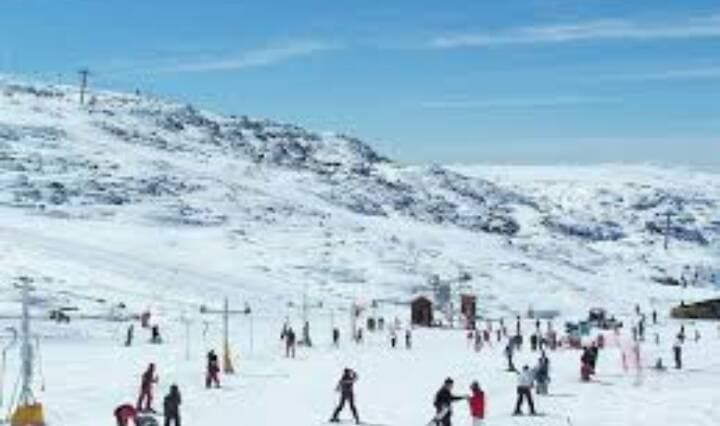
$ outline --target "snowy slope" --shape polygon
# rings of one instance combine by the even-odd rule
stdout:
[[[76,89],[4,79],[0,87],[0,315],[18,312],[17,275],[34,277],[34,315],[43,316],[56,307],[75,308],[70,326],[37,321],[33,327],[43,338],[41,379],[48,385],[41,395],[52,426],[93,426],[110,423],[113,406],[134,399],[139,373],[149,361],[159,362],[162,390],[175,381],[182,386],[186,424],[227,424],[229,418],[250,425],[319,425],[328,417],[336,398],[332,390],[340,368],[349,365],[361,371],[357,402],[366,420],[391,425],[421,425],[431,416],[430,397],[447,374],[456,377],[462,393],[470,380],[480,379],[488,391],[490,424],[594,425],[627,424],[717,424],[717,342],[688,347],[690,371],[643,375],[643,385],[619,368],[620,349],[628,347],[625,335],[602,357],[599,383],[585,385],[577,382],[577,352],[552,353],[555,395],[537,402],[547,418],[510,418],[515,379],[503,371],[502,349],[498,344],[478,355],[468,351],[461,331],[417,331],[415,350],[390,352],[385,334],[369,335],[365,347],[354,347],[346,340],[349,301],[383,300],[376,313],[406,321],[407,309],[394,305],[429,289],[431,279],[452,280],[455,292],[475,292],[480,298],[479,310],[490,317],[515,315],[530,308],[561,310],[564,319],[583,315],[590,306],[605,305],[628,322],[634,303],[661,312],[661,346],[643,345],[644,365],[666,354],[679,324],[666,318],[669,305],[717,294],[720,251],[720,175],[659,166],[533,167],[405,167],[382,156],[359,139],[246,117],[226,117],[171,102],[120,93],[96,92],[88,106],[78,106]],[[254,321],[233,319],[231,337],[241,375],[225,379],[225,389],[210,393],[202,389],[203,352],[219,344],[218,318],[200,315],[200,305],[219,306],[226,295],[234,306],[251,305]],[[280,359],[279,327],[286,315],[297,328],[303,291],[308,290],[317,348],[301,351],[298,360]],[[127,323],[119,320],[150,307],[168,342],[161,346],[148,345],[140,331],[134,348],[120,348]],[[662,213],[672,210],[671,251],[662,250]],[[343,328],[342,350],[330,349],[327,331],[332,323]],[[186,339],[180,317],[190,318],[190,360],[184,358]],[[698,324],[706,340],[715,339],[715,325]],[[659,284],[670,279],[688,281],[688,288]],[[467,425],[467,409],[461,403],[456,414]],[[11,356],[7,372],[16,371],[17,358]],[[532,362],[535,355],[522,353],[519,361]],[[6,396],[12,386],[7,378],[3,384]],[[2,327],[16,324],[7,318]]]
[[[225,117],[157,99],[109,92],[94,93],[88,106],[78,106],[76,89],[3,80],[0,90],[0,203],[2,248],[10,267],[3,269],[6,280],[19,272],[13,268],[24,262],[28,274],[44,276],[59,302],[66,286],[113,303],[155,295],[152,300],[172,302],[178,292],[189,303],[207,303],[210,294],[230,292],[255,303],[296,301],[304,286],[331,305],[356,297],[406,300],[433,276],[453,280],[465,272],[473,278],[463,285],[481,295],[487,312],[523,311],[549,290],[559,295],[555,300],[536,302],[565,310],[584,310],[589,305],[651,296],[676,303],[680,296],[677,288],[660,288],[653,279],[700,273],[697,286],[684,292],[682,298],[708,293],[717,264],[720,229],[720,178],[714,174],[646,166],[615,166],[583,168],[487,168],[404,167],[387,159],[355,137],[310,132],[296,126],[242,117]],[[662,251],[663,219],[656,214],[673,210],[672,251]]]

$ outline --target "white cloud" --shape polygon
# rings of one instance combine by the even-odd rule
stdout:
[[[225,55],[208,58],[178,61],[175,64],[157,69],[156,72],[163,73],[186,73],[240,70],[250,68],[268,66],[305,56],[309,56],[321,52],[340,49],[341,45],[315,40],[306,40],[280,44],[272,45],[231,55]]]
[[[589,104],[610,104],[620,102],[616,98],[605,97],[575,96],[553,96],[555,97],[533,98],[519,98],[472,100],[465,99],[453,100],[426,101],[421,103],[421,108],[432,109],[502,109],[525,108],[547,108],[578,105]]]
[[[501,45],[541,44],[563,43],[588,40],[646,40],[669,39],[720,38],[720,15],[714,15],[707,18],[691,19],[682,22],[664,23],[654,23],[638,22],[627,20],[599,20],[559,25],[533,26],[514,28],[492,32],[468,33],[442,36],[434,38],[428,43],[428,47],[437,48],[448,48],[479,47]]]
[[[604,78],[604,80],[623,81],[658,81],[681,80],[691,80],[720,79],[720,67],[711,67],[707,68],[683,69],[670,70],[655,72],[633,74],[617,75]]]

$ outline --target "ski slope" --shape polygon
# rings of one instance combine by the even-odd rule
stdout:
[[[661,346],[644,345],[648,366],[657,350],[667,355],[679,324],[665,317],[678,302],[717,297],[720,280],[720,177],[717,173],[654,165],[522,167],[488,166],[409,167],[389,160],[357,138],[249,117],[227,117],[165,100],[112,92],[91,92],[89,105],[78,106],[76,88],[3,78],[0,85],[0,316],[19,313],[17,276],[30,276],[35,283],[33,314],[45,318],[52,309],[73,308],[70,326],[36,320],[34,327],[41,337],[42,372],[36,382],[53,426],[112,424],[112,408],[135,398],[140,374],[149,361],[159,363],[162,390],[177,381],[185,397],[185,425],[237,422],[254,425],[317,425],[328,419],[335,403],[334,384],[346,364],[359,371],[358,404],[362,417],[372,424],[424,425],[430,417],[433,392],[449,374],[464,388],[477,378],[489,392],[489,424],[602,425],[611,424],[717,424],[717,331],[714,324],[698,324],[703,341],[687,344],[687,370],[661,374],[645,371],[640,385],[634,374],[622,374],[616,348],[601,356],[600,383],[578,384],[578,351],[553,353],[553,396],[537,401],[546,418],[511,418],[515,380],[503,370],[501,348],[471,354],[461,331],[417,330],[415,349],[390,351],[387,334],[372,335],[361,349],[345,341],[339,351],[328,346],[332,322],[348,335],[348,306],[380,300],[380,314],[406,322],[407,309],[396,306],[419,294],[430,294],[432,280],[452,281],[453,297],[464,291],[478,295],[481,316],[512,318],[531,309],[559,310],[562,321],[583,318],[590,307],[603,306],[628,320],[636,303],[663,316]],[[219,307],[226,296],[234,307],[250,306],[253,311],[252,341],[248,317],[233,318],[233,345],[240,375],[226,379],[222,391],[202,390],[205,351],[220,346],[218,318],[200,315],[200,306]],[[301,351],[297,360],[283,360],[278,334],[286,316],[299,330],[303,295],[308,299],[317,347]],[[128,322],[114,320],[135,316],[149,308],[168,342],[158,347],[141,342],[130,349],[121,346]],[[12,354],[3,378],[6,396],[11,392],[17,360]],[[185,359],[186,340],[182,318],[192,320],[189,361]],[[660,285],[658,281],[683,278],[688,287]],[[468,423],[465,405],[458,405],[457,424]],[[672,228],[665,230],[662,214],[672,212]],[[666,231],[670,237],[670,251],[662,248]],[[0,327],[14,326],[17,321],[3,318]]]
[[[462,331],[416,330],[413,350],[390,349],[387,333],[370,334],[361,347],[342,338],[340,349],[331,348],[328,317],[313,316],[315,348],[299,349],[297,359],[284,359],[277,320],[255,318],[253,352],[249,348],[247,321],[236,319],[232,325],[237,375],[222,377],[223,389],[204,390],[204,350],[220,347],[219,321],[212,322],[204,339],[201,319],[190,328],[190,359],[186,359],[184,325],[174,321],[162,323],[168,344],[151,346],[139,332],[137,344],[130,348],[121,347],[124,328],[92,323],[71,324],[68,329],[78,328],[79,335],[91,329],[92,337],[48,338],[42,343],[42,380],[46,389],[38,395],[47,408],[50,424],[58,426],[112,424],[111,410],[121,402],[133,402],[137,396],[139,376],[150,361],[159,366],[159,391],[165,393],[170,384],[178,383],[184,396],[182,411],[185,424],[211,424],[294,425],[311,426],[325,424],[338,400],[333,388],[344,366],[355,368],[360,376],[356,391],[357,405],[362,420],[371,424],[404,425],[424,425],[432,415],[432,397],[446,376],[455,378],[457,393],[464,394],[472,380],[479,380],[487,394],[487,423],[504,426],[529,424],[550,425],[673,425],[714,425],[720,418],[716,388],[720,374],[720,362],[717,357],[720,341],[716,324],[687,324],[689,333],[697,327],[703,335],[699,343],[689,342],[684,346],[686,370],[659,372],[647,368],[661,355],[667,365],[671,363],[671,336],[677,331],[678,323],[663,319],[661,325],[648,331],[662,333],[661,345],[649,342],[642,345],[644,368],[641,372],[621,370],[620,350],[613,345],[601,352],[596,380],[591,383],[579,382],[579,350],[550,351],[551,369],[550,395],[534,398],[541,417],[513,417],[515,375],[506,371],[501,346],[495,344],[478,354],[471,351]],[[466,404],[462,401],[455,406],[455,425],[470,425]],[[516,362],[534,364],[538,355],[525,348]],[[336,323],[346,335],[347,319],[338,317]],[[96,333],[102,330],[107,334],[101,339]]]

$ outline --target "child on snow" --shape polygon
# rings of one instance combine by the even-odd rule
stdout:
[[[482,426],[484,422],[485,412],[485,395],[483,390],[482,390],[477,382],[473,382],[470,387],[471,391],[471,395],[469,399],[470,411],[472,419],[472,426]]]
[[[129,426],[131,421],[136,425],[137,419],[137,410],[130,404],[124,404],[117,407],[114,411],[114,415],[116,419],[117,426]]]
[[[177,385],[173,384],[170,388],[169,393],[165,396],[163,405],[164,409],[164,425],[168,426],[172,423],[176,426],[181,426],[180,414],[181,396]]]

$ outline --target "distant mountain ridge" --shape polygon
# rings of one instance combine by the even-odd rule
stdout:
[[[76,88],[0,80],[0,209],[40,221],[59,238],[88,238],[76,252],[88,257],[88,246],[101,243],[92,233],[61,236],[63,229],[125,229],[125,234],[115,236],[117,249],[153,253],[162,248],[171,259],[193,250],[196,236],[215,251],[216,266],[188,257],[185,262],[200,262],[186,272],[196,277],[210,265],[221,280],[250,276],[274,294],[286,294],[278,282],[312,281],[318,293],[348,298],[358,291],[346,285],[362,285],[366,296],[406,298],[433,277],[473,276],[469,283],[457,284],[486,297],[488,311],[525,309],[539,296],[554,292],[562,296],[560,304],[573,309],[597,300],[625,300],[613,285],[631,281],[622,291],[646,298],[645,285],[697,271],[698,292],[713,288],[720,253],[720,177],[716,174],[646,166],[528,167],[475,166],[471,167],[403,166],[380,154],[359,138],[339,134],[313,132],[294,125],[247,117],[228,117],[180,104],[123,93],[92,92],[87,105],[78,105]],[[150,240],[126,241],[133,233],[158,233]],[[666,254],[661,245],[668,232],[673,251]],[[100,265],[114,256],[106,255],[87,264]],[[27,225],[17,222],[7,225],[16,231]],[[136,258],[124,260],[124,265],[135,265]],[[48,247],[39,234],[36,243]]]

